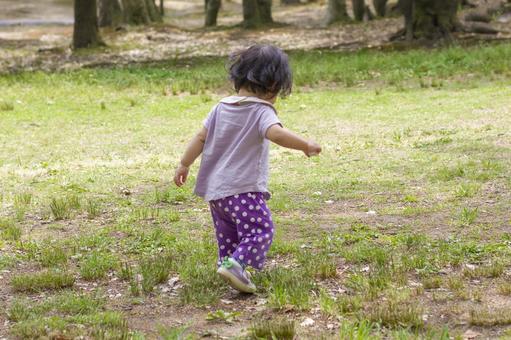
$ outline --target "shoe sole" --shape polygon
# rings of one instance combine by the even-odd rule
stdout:
[[[239,281],[232,273],[227,270],[223,268],[219,268],[217,272],[224,281],[232,287],[237,290],[244,293],[253,293],[257,290],[254,286],[253,288],[246,285]]]

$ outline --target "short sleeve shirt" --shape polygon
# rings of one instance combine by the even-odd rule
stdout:
[[[231,96],[223,99],[213,108],[204,121],[204,126],[208,131],[202,154],[202,157],[195,189],[195,193],[208,201],[247,192],[263,192],[269,197],[268,185],[269,141],[266,137],[267,129],[276,124],[281,124],[275,109],[272,104],[258,98]]]

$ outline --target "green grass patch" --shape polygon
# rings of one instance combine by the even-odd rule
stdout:
[[[70,287],[72,287],[74,283],[74,278],[69,272],[51,271],[45,271],[31,274],[25,274],[15,275],[11,280],[12,289],[17,292],[40,292],[46,290],[55,290]]]

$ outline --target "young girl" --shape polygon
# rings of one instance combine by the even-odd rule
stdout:
[[[262,268],[273,239],[274,229],[271,214],[265,202],[270,198],[267,186],[268,172],[269,140],[284,147],[303,151],[307,157],[321,153],[321,147],[313,141],[309,141],[282,127],[273,105],[278,95],[287,96],[292,90],[292,75],[286,54],[278,48],[268,45],[256,45],[231,56],[229,74],[238,95],[222,99],[212,110],[205,120],[203,126],[190,142],[175,173],[174,182],[179,187],[186,182],[190,166],[202,152],[202,158],[194,192],[209,202],[219,248],[218,274],[234,288],[242,292],[253,293],[256,289],[245,266],[250,266],[258,270]]]

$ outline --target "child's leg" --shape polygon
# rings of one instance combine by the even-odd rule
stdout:
[[[225,207],[225,199],[220,199],[215,201],[210,202],[210,208],[216,231],[216,235],[218,246],[218,257],[219,255],[218,265],[221,265],[221,260],[228,256],[232,256],[238,245],[238,236],[235,221],[232,216],[229,215],[224,211]]]
[[[268,251],[272,243],[274,232],[274,228],[270,211],[266,204],[264,197],[262,193],[248,193],[232,196],[232,208],[236,215],[237,235],[240,241],[238,247],[232,256],[239,262],[251,266],[256,269],[262,269]]]

